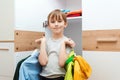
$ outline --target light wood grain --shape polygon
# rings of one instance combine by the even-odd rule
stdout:
[[[119,29],[117,30],[91,30],[83,31],[82,34],[82,44],[83,50],[94,51],[120,51],[120,30]]]
[[[39,48],[39,44],[35,43],[35,40],[40,38],[44,36],[45,35],[44,32],[40,32],[26,31],[16,30],[15,33],[15,52],[24,51],[29,51],[33,50],[37,48]]]
[[[99,38],[98,37],[97,42],[106,43],[104,42],[108,43],[112,43],[117,42],[117,38],[113,37],[114,38],[111,37],[109,38]]]
[[[0,40],[1,44],[2,43],[6,42],[4,43],[9,42],[7,43],[11,42],[14,42],[14,40]]]
[[[0,48],[0,51],[9,51],[9,49],[7,48]]]

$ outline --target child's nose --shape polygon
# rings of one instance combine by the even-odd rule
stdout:
[[[58,25],[58,22],[56,20],[55,25]]]

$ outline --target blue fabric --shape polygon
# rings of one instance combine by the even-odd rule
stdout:
[[[19,72],[19,80],[40,80],[40,76],[39,73],[41,72],[42,68],[43,67],[39,64],[38,59],[39,51],[37,50],[35,50],[30,57],[25,60],[21,65]]]
[[[70,12],[70,10],[64,9],[62,10],[61,11],[65,13]]]

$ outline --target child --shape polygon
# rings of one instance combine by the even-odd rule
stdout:
[[[69,50],[75,46],[75,45],[74,41],[64,36],[64,30],[67,26],[67,22],[66,15],[63,13],[58,9],[57,9],[53,11],[48,15],[48,27],[51,31],[52,33],[51,38],[50,36],[47,40],[44,36],[41,40],[40,38],[41,41],[40,54],[38,59],[40,63],[43,67],[42,68],[42,72],[40,73],[41,79],[42,80],[64,80],[65,70],[64,68],[65,62],[67,58],[68,54],[71,51]]]

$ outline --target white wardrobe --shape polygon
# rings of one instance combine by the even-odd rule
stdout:
[[[112,30],[116,29],[119,30],[120,28],[120,9],[119,11],[120,4],[119,6],[120,2],[119,0],[83,0],[82,3],[83,12],[82,21],[83,23],[82,27],[83,33],[84,31],[101,30]],[[92,74],[89,80],[120,80],[119,71],[120,73],[120,52],[118,51],[96,51],[86,50],[82,53],[84,57],[88,62],[91,66],[93,71],[92,70]],[[117,41],[116,43],[112,43],[114,44],[117,44]],[[93,45],[89,45],[87,46],[91,46]],[[104,43],[107,44],[109,43]],[[95,32],[94,34],[96,34]],[[110,36],[112,36],[111,34]],[[113,36],[115,36],[114,34]],[[117,33],[116,34],[117,36]],[[119,40],[118,42],[119,43]],[[116,47],[117,49],[117,46]]]
[[[13,80],[14,73],[16,66],[17,62],[22,58],[32,53],[32,51],[28,51],[18,52],[15,51],[15,40],[14,36],[15,30],[31,31],[38,32],[45,32],[45,30],[43,27],[43,23],[47,18],[48,13],[52,10],[55,9],[64,9],[77,10],[82,8],[82,1],[80,0],[72,1],[74,0],[9,0],[11,1],[5,0],[0,0],[0,80]],[[77,46],[75,49],[75,50],[77,54],[81,54],[82,50],[81,45],[81,41],[82,23],[82,17],[79,17],[75,18],[69,18],[68,21],[69,22],[68,26],[69,28],[65,30],[65,34],[69,37],[73,38],[75,41],[77,45]]]

